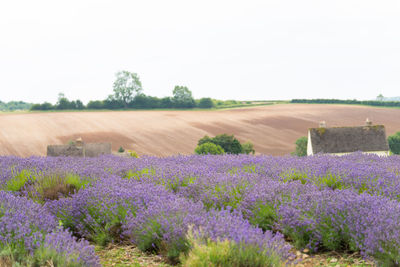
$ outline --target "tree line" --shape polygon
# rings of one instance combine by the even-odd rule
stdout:
[[[87,105],[85,105],[79,100],[68,100],[63,93],[59,94],[57,103],[53,105],[47,102],[40,104],[35,104],[31,106],[30,110],[72,110],[95,109],[108,109],[112,110],[117,109],[156,109],[183,108],[187,109],[194,108],[212,108],[220,103],[210,98],[203,98],[196,100],[193,98],[192,93],[186,86],[175,86],[172,92],[172,96],[160,98],[152,96],[144,95],[142,85],[139,76],[135,73],[125,71],[116,72],[116,78],[113,84],[113,93],[103,100],[97,100],[89,101]]]
[[[23,110],[27,110],[31,108],[32,104],[21,101],[16,101],[4,102],[0,101],[0,111],[8,111]]]
[[[292,98],[291,103],[307,103],[328,104],[352,104],[365,105],[374,106],[395,107],[400,107],[400,101],[393,101],[373,100],[357,100],[355,99],[351,100],[331,99],[293,99]]]

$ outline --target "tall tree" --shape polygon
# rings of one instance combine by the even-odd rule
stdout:
[[[308,138],[306,137],[300,137],[300,138],[296,140],[295,145],[296,143],[296,152],[295,150],[294,155],[301,156],[307,156],[307,150]]]
[[[215,106],[213,100],[210,98],[201,98],[198,105],[199,108],[213,108]]]
[[[175,86],[174,90],[173,91],[173,96],[172,100],[175,106],[175,107],[182,108],[191,108],[195,106],[195,102],[192,96],[192,92],[185,86]]]
[[[116,73],[116,80],[114,81],[113,88],[114,93],[113,97],[118,101],[122,101],[125,107],[128,107],[128,104],[133,101],[134,97],[138,94],[142,92],[142,85],[140,81],[139,77],[136,73],[132,73],[127,71],[121,71]]]
[[[56,109],[64,110],[67,109],[73,109],[69,100],[66,98],[64,93],[60,92],[58,95],[58,100],[56,104]]]
[[[395,154],[400,154],[400,132],[395,133],[395,134],[388,137],[388,141],[389,147],[392,153]]]

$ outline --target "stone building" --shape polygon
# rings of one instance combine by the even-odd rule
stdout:
[[[88,157],[96,157],[101,155],[110,154],[112,153],[111,148],[111,143],[84,143],[80,137],[76,141],[66,145],[47,145],[47,156],[65,156]]]
[[[322,153],[338,155],[343,155],[354,152],[359,151],[366,153],[371,153],[383,156],[389,155],[389,146],[386,138],[385,127],[382,125],[372,125],[372,121],[367,120],[364,126],[346,127],[326,127],[325,122],[320,123],[319,128],[310,128],[308,132],[307,155],[313,155],[318,153]]]

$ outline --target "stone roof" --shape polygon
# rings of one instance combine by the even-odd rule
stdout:
[[[359,151],[367,152],[374,151],[388,151],[389,149],[386,137],[385,129],[383,125],[374,125],[370,126],[348,127],[313,128],[309,129],[313,153],[313,154],[320,153],[345,153]]]

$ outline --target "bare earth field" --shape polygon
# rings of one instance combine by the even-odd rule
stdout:
[[[18,114],[0,113],[0,155],[15,155],[20,156],[45,155],[47,144],[64,144],[81,136],[85,142],[111,142],[114,152],[121,146],[127,149],[133,149],[140,154],[163,156],[178,154],[192,154],[199,138],[205,135],[213,136],[222,133],[234,134],[240,141],[252,140],[258,153],[277,155],[283,155],[294,151],[296,139],[302,136],[306,136],[308,127],[318,127],[319,121],[325,120],[328,126],[348,126],[363,125],[367,116],[375,124],[385,124],[388,136],[400,130],[400,109],[344,105],[292,104],[280,104],[276,105],[239,109],[204,111],[134,111],[78,112],[30,113]]]

